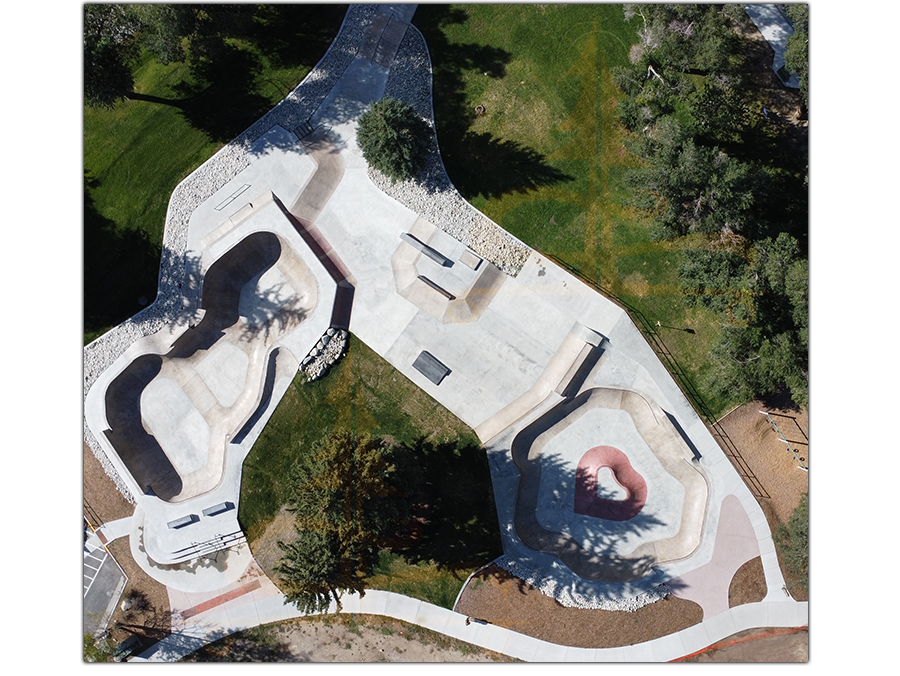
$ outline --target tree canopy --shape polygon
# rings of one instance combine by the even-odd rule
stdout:
[[[425,122],[410,106],[393,99],[386,98],[373,104],[371,108],[360,117],[357,135],[357,141],[368,164],[394,181],[407,179],[415,176],[427,147],[430,128]]]
[[[337,431],[312,456],[297,463],[292,478],[294,488],[289,508],[295,515],[296,534],[292,541],[278,543],[283,552],[282,562],[277,568],[287,600],[306,612],[324,612],[333,600],[340,609],[342,594],[346,592],[365,593],[365,577],[371,573],[378,560],[378,553],[408,514],[408,505],[392,480],[397,469],[390,459],[390,451],[377,440],[369,436],[356,438],[347,431]]]
[[[786,13],[793,23],[794,33],[788,40],[785,53],[785,64],[790,72],[800,75],[800,89],[807,107],[809,103],[809,61],[808,57],[809,41],[809,4],[792,4],[787,6]]]
[[[94,107],[108,107],[132,93],[134,84],[132,69],[137,57],[144,48],[162,64],[187,61],[195,75],[202,80],[204,71],[228,49],[227,39],[243,35],[251,28],[259,6],[250,4],[212,5],[194,4],[86,4],[84,10],[84,72],[85,104]]]
[[[782,546],[781,553],[788,571],[797,577],[800,585],[804,590],[808,590],[809,527],[809,515],[808,494],[804,493],[801,497],[798,505],[792,513],[790,518],[786,524],[782,524],[776,529],[775,536],[776,541]]]
[[[135,37],[140,25],[128,5],[86,4],[84,8],[84,34],[83,38],[84,60],[84,90],[85,102],[92,107],[109,107],[132,90],[134,84],[131,65],[139,50]]]
[[[695,236],[683,254],[679,270],[686,306],[701,305],[717,313],[723,326],[719,342],[710,353],[709,385],[721,393],[746,401],[788,387],[796,404],[808,403],[808,265],[805,254],[806,208],[806,156],[795,141],[800,134],[788,122],[766,120],[761,112],[759,90],[745,74],[747,54],[736,26],[748,20],[741,6],[684,4],[680,5],[625,5],[626,17],[636,24],[640,42],[629,66],[612,69],[622,95],[617,105],[621,122],[633,133],[627,147],[644,162],[625,174],[632,206],[647,209],[657,239]],[[795,37],[804,35],[808,14],[795,11]]]

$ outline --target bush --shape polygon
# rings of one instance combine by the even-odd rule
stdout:
[[[376,103],[360,117],[357,135],[357,141],[368,164],[384,174],[393,181],[402,180],[415,177],[426,149],[430,128],[411,107],[394,99],[386,98]]]
[[[809,551],[808,528],[809,524],[808,503],[808,494],[804,493],[801,497],[799,504],[786,524],[781,524],[776,531],[775,536],[776,541],[781,545],[781,554],[789,573],[797,577],[799,583],[803,589],[808,591],[808,563]]]

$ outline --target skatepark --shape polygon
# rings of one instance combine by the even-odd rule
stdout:
[[[178,592],[214,595],[234,586],[253,562],[236,519],[242,462],[302,364],[317,352],[334,329],[347,329],[475,431],[488,454],[504,551],[502,565],[568,606],[626,609],[652,602],[666,592],[708,599],[705,606],[719,614],[733,568],[761,555],[769,591],[765,605],[782,604],[791,627],[805,623],[805,606],[786,599],[772,539],[762,511],[696,412],[623,309],[532,249],[515,274],[475,238],[464,241],[376,187],[355,140],[358,115],[384,94],[394,56],[416,6],[365,6],[352,16],[362,40],[351,58],[340,57],[351,37],[339,38],[323,60],[344,58],[345,68],[315,106],[302,97],[305,85],[317,82],[316,69],[283,104],[184,181],[190,187],[203,176],[216,176],[203,193],[180,188],[173,195],[166,238],[182,248],[182,268],[160,273],[170,281],[144,319],[116,329],[86,348],[86,360],[104,350],[96,368],[86,368],[85,439],[137,505],[130,527],[131,549],[148,574]],[[500,628],[455,628],[455,617],[417,606],[416,612],[441,616],[439,624],[472,639]],[[273,585],[246,595],[245,602],[268,604],[279,596]],[[213,631],[204,617],[181,628],[196,639]],[[747,545],[728,555],[719,544],[726,533]],[[253,621],[231,615],[228,631]],[[163,659],[174,654],[158,648],[144,658]],[[692,574],[711,570],[701,585]]]

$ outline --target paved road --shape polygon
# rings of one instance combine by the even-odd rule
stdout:
[[[98,538],[93,533],[84,543],[83,584],[83,633],[94,635],[105,627],[124,588],[126,578],[114,560],[100,543]]]

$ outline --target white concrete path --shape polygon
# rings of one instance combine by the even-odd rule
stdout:
[[[366,165],[355,142],[356,117],[383,92],[388,68],[357,57],[312,119],[325,125],[345,167],[339,183],[318,215],[316,225],[357,281],[351,326],[352,332],[474,428],[531,389],[577,320],[610,339],[609,358],[597,374],[627,380],[604,383],[647,391],[678,420],[703,457],[715,502],[705,528],[704,543],[683,571],[672,565],[669,574],[683,573],[712,561],[720,503],[728,496],[736,496],[746,512],[744,530],[754,530],[770,591],[765,601],[719,612],[687,630],[638,645],[611,649],[583,649],[552,644],[492,625],[466,624],[463,615],[397,594],[372,590],[363,597],[345,596],[342,612],[382,615],[409,622],[522,660],[544,662],[581,661],[616,662],[668,661],[687,655],[745,628],[806,626],[809,606],[785,597],[765,516],[705,427],[635,327],[618,307],[535,253],[517,277],[507,279],[484,316],[471,326],[442,325],[397,294],[390,260],[401,243],[400,234],[411,229],[419,216],[380,192],[367,178]],[[142,661],[174,661],[210,641],[242,629],[299,616],[267,577],[256,571],[249,549],[204,570],[174,571],[184,581],[170,587],[174,634],[135,658]],[[421,347],[437,349],[454,371],[441,388],[425,381],[410,365]],[[434,241],[450,252],[454,242],[440,232]],[[617,353],[641,367],[622,369]],[[137,512],[131,528],[139,527],[144,515]]]
[[[529,662],[662,662],[674,660],[698,651],[737,632],[748,629],[774,627],[802,627],[808,625],[808,603],[790,600],[749,604],[730,609],[689,628],[661,638],[631,646],[601,649],[578,648],[554,644],[490,624],[465,623],[466,616],[428,603],[390,592],[369,590],[362,599],[356,595],[343,596],[343,612],[385,616],[427,628],[474,645]],[[211,610],[130,661],[171,662],[179,659],[208,643],[243,629],[303,616],[293,605],[285,605],[283,595],[261,589]]]

